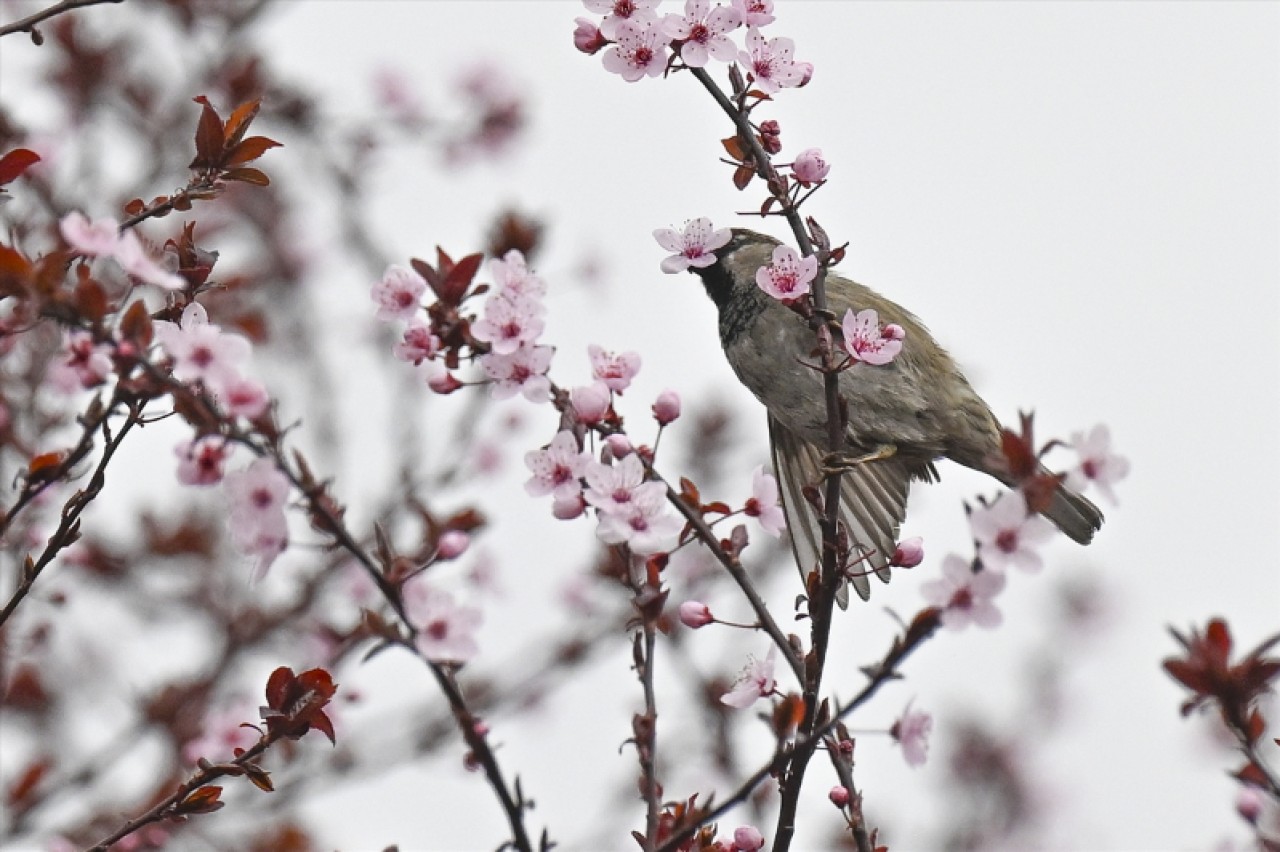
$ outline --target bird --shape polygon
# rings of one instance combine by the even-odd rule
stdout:
[[[718,312],[719,337],[727,360],[740,381],[767,409],[771,451],[795,558],[804,578],[818,565],[823,544],[817,509],[802,495],[805,486],[819,486],[835,465],[841,469],[841,518],[866,568],[848,572],[848,583],[839,588],[840,604],[846,606],[850,584],[862,600],[870,599],[869,572],[887,584],[899,530],[905,518],[910,482],[937,480],[936,461],[944,458],[986,474],[1014,489],[1019,484],[1001,450],[1001,425],[949,355],[912,313],[867,287],[829,271],[825,279],[827,306],[833,317],[874,308],[881,323],[897,325],[906,333],[898,356],[885,365],[858,364],[839,373],[839,391],[847,406],[847,425],[838,463],[829,450],[827,407],[822,373],[811,366],[817,338],[806,318],[762,290],[756,283],[756,270],[769,265],[779,240],[751,230],[733,227],[729,241],[715,251],[713,264],[688,268],[699,277]],[[1079,544],[1088,544],[1104,519],[1092,501],[1059,484],[1043,513],[1057,528]]]

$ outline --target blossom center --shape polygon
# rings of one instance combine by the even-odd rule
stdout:
[[[1018,531],[1010,528],[1002,531],[997,535],[995,542],[996,546],[1004,553],[1014,553],[1018,548]]]

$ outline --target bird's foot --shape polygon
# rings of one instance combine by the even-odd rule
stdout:
[[[822,469],[825,477],[829,477],[846,472],[864,464],[893,457],[897,451],[897,446],[890,444],[882,444],[866,454],[855,454],[843,452],[835,452],[827,454],[822,461]]]

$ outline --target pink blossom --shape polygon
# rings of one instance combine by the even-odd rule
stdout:
[[[507,298],[519,296],[528,297],[536,302],[546,295],[547,287],[545,281],[528,269],[526,260],[520,251],[511,249],[501,259],[495,258],[489,262],[489,270],[497,290]]]
[[[577,17],[575,21],[576,27],[573,35],[574,47],[587,55],[593,55],[609,43],[593,20],[583,17]]]
[[[277,557],[287,548],[288,542],[287,520],[282,510],[254,517],[232,515],[230,529],[233,543],[242,554],[256,560],[250,580],[256,583],[262,579]]]
[[[1067,474],[1066,486],[1080,491],[1091,484],[1113,504],[1119,504],[1112,485],[1128,476],[1130,465],[1128,459],[1112,452],[1109,428],[1104,424],[1098,424],[1087,434],[1078,431],[1072,435],[1071,444],[1079,456],[1079,465]]]
[[[393,264],[386,269],[383,276],[371,289],[371,297],[378,306],[376,315],[379,320],[387,321],[412,319],[420,309],[420,300],[427,288],[426,281],[415,271]]]
[[[754,26],[748,30],[747,49],[739,53],[738,62],[750,72],[758,89],[771,95],[786,87],[797,87],[804,79],[804,70],[793,61],[794,43],[790,38],[780,37],[766,40],[762,33]]]
[[[667,228],[654,230],[653,234],[658,243],[665,249],[675,253],[662,261],[661,268],[664,273],[672,274],[684,271],[690,268],[704,268],[716,263],[714,251],[728,244],[733,236],[729,228],[715,229],[710,218],[700,217],[687,222],[682,232]]]
[[[829,800],[838,808],[843,808],[847,806],[850,800],[850,794],[849,789],[841,785],[836,785],[831,788],[828,794]]]
[[[629,504],[647,495],[653,495],[660,500],[665,497],[666,489],[662,483],[654,481],[646,482],[644,466],[638,456],[633,453],[611,465],[593,461],[588,463],[584,473],[588,486],[585,497],[588,503],[604,513],[623,513],[629,508]]]
[[[734,829],[733,852],[758,852],[763,849],[765,842],[763,835],[755,826],[747,825]]]
[[[584,0],[584,5],[590,12],[607,15],[600,25],[600,30],[604,37],[611,40],[618,40],[620,27],[629,22],[634,25],[640,25],[656,22],[656,15],[653,11],[660,0]]]
[[[700,68],[705,66],[711,57],[723,62],[733,62],[737,53],[735,45],[725,34],[742,26],[742,14],[735,9],[717,5],[713,11],[710,6],[710,0],[686,0],[684,14],[666,14],[661,26],[668,37],[682,42],[679,54],[687,66]]]
[[[464,385],[442,364],[435,361],[424,361],[419,363],[420,374],[424,377],[429,388],[437,394],[446,395],[460,389]]]
[[[614,510],[599,510],[597,537],[608,544],[627,544],[634,553],[645,555],[670,551],[675,547],[684,524],[667,510],[664,487],[659,483],[647,483],[634,492],[631,499]],[[652,490],[644,490],[651,486],[658,486]]]
[[[542,305],[530,297],[513,294],[509,297],[500,290],[485,301],[484,318],[472,323],[471,330],[476,339],[490,343],[492,353],[511,354],[521,346],[534,344],[544,329],[544,322],[540,317]]]
[[[410,321],[401,341],[394,344],[393,353],[396,358],[416,365],[433,358],[440,352],[441,341],[432,331],[428,323],[419,316],[415,316]]]
[[[618,354],[607,352],[599,345],[590,344],[588,350],[594,377],[602,381],[612,390],[618,393],[624,392],[641,367],[641,357],[636,352],[626,352]]]
[[[558,433],[546,448],[526,453],[524,462],[534,475],[525,483],[526,492],[532,496],[552,494],[557,497],[578,495],[581,491],[580,480],[592,460],[589,454],[580,451],[577,439],[571,431],[564,430]]]
[[[270,398],[265,386],[258,381],[236,375],[225,379],[221,387],[217,389],[217,397],[219,402],[229,416],[253,419],[263,414],[269,408]]]
[[[1266,800],[1260,789],[1253,784],[1245,783],[1240,786],[1236,798],[1236,808],[1241,817],[1251,824],[1256,824],[1261,816]]]
[[[454,559],[466,552],[470,544],[471,538],[464,530],[447,530],[441,535],[437,544],[437,555],[439,559],[446,560]]]
[[[775,19],[773,13],[773,0],[731,0],[731,7],[739,13],[747,26],[752,27],[762,27],[772,23]]]
[[[771,696],[777,687],[774,675],[776,656],[776,646],[771,645],[764,660],[751,659],[746,666],[730,691],[721,696],[721,703],[737,709],[745,709],[755,703],[759,698]]]
[[[923,561],[924,553],[921,537],[912,537],[898,542],[889,564],[894,567],[911,568],[916,567]]]
[[[622,433],[614,433],[605,437],[604,442],[608,449],[614,459],[620,459],[632,453],[634,448],[628,436]]]
[[[378,103],[389,111],[394,121],[404,126],[415,127],[421,124],[425,118],[425,111],[421,101],[408,76],[400,69],[387,67],[379,69],[375,72],[372,83]]]
[[[901,718],[891,727],[890,734],[901,746],[905,760],[911,766],[921,766],[926,762],[927,756],[928,740],[933,722],[931,715],[923,711],[912,711],[909,702]]]
[[[246,469],[228,474],[226,478],[226,491],[231,503],[232,520],[252,520],[276,513],[282,514],[291,488],[289,480],[276,466],[272,460],[267,458],[257,458]]]
[[[70,394],[100,385],[113,373],[114,365],[111,357],[112,349],[109,345],[96,343],[89,332],[81,330],[65,331],[63,346],[65,356],[62,360],[52,363],[48,370],[47,380],[50,386],[65,394]]]
[[[179,461],[177,476],[179,481],[186,485],[209,485],[218,483],[223,479],[225,459],[230,455],[231,448],[221,436],[207,435],[196,439],[179,442],[174,449]]]
[[[748,516],[756,517],[764,530],[776,538],[786,529],[785,516],[779,504],[779,491],[776,479],[770,474],[765,472],[762,465],[753,470],[752,481],[752,497],[748,499],[744,511]]]
[[[871,365],[882,365],[890,363],[901,352],[905,331],[897,324],[879,325],[877,311],[869,308],[855,314],[851,309],[847,310],[842,322],[845,350],[856,361],[861,361]]]
[[[681,399],[677,392],[667,388],[659,394],[652,408],[653,415],[661,426],[665,426],[679,418],[681,411]]]
[[[596,381],[589,385],[574,388],[569,391],[570,401],[578,422],[587,425],[593,425],[599,423],[606,415],[610,408],[613,394],[604,382]]]
[[[818,270],[818,261],[813,255],[802,257],[790,246],[780,245],[775,248],[772,254],[770,265],[759,268],[756,272],[756,284],[770,296],[781,301],[792,301],[800,298],[810,292],[810,284],[816,279]]]
[[[1002,621],[1002,615],[992,600],[1004,589],[1006,581],[1005,574],[988,569],[975,573],[971,564],[959,556],[952,554],[944,558],[941,568],[943,577],[921,584],[921,592],[930,605],[943,609],[941,620],[944,626],[958,631],[972,623],[985,628],[996,628]]]
[[[569,493],[560,493],[553,496],[552,514],[557,520],[571,520],[584,514],[587,505],[581,491]]]
[[[697,601],[690,600],[682,603],[678,609],[680,621],[686,626],[694,630],[715,622],[715,619],[707,605]]]
[[[154,326],[155,338],[173,360],[172,373],[175,379],[185,382],[200,381],[216,393],[226,381],[238,375],[238,366],[246,360],[251,350],[250,342],[239,334],[223,332],[220,327],[208,322],[207,312],[203,306],[193,301],[185,308],[179,324],[166,321],[155,321]]]
[[[509,398],[519,392],[532,402],[547,401],[550,391],[550,383],[545,374],[549,368],[554,351],[552,347],[544,345],[527,346],[523,345],[510,354],[488,353],[480,358],[480,366],[493,382],[492,395],[498,399]]]
[[[182,756],[187,763],[194,764],[201,756],[213,763],[231,759],[237,749],[248,749],[258,742],[259,734],[253,727],[247,727],[243,724],[257,719],[246,701],[241,704],[208,712],[201,723],[199,736],[182,745]]]
[[[792,165],[792,172],[796,179],[804,186],[819,182],[825,179],[830,170],[830,166],[822,156],[821,148],[809,148],[797,155]]]
[[[119,223],[111,218],[105,218],[90,220],[78,211],[72,211],[59,221],[59,231],[70,246],[80,253],[93,257],[102,256],[113,256],[120,239]]]
[[[654,77],[663,74],[667,64],[666,38],[657,22],[638,24],[629,20],[623,22],[617,29],[616,37],[617,43],[604,54],[603,63],[606,70],[620,75],[628,82],[635,82],[646,76]],[[607,32],[602,23],[602,32]]]
[[[417,649],[428,660],[438,663],[462,664],[475,657],[479,650],[474,634],[482,619],[481,612],[475,608],[456,605],[450,593],[430,587],[423,580],[416,578],[405,585],[404,604],[409,621],[416,629],[414,639]]]
[[[979,555],[985,567],[994,571],[1001,571],[1010,564],[1027,571],[1039,571],[1043,566],[1042,557],[1034,550],[1052,537],[1054,528],[1050,522],[1038,515],[1029,515],[1024,495],[1017,490],[1004,494],[993,505],[976,509],[970,514],[969,523],[977,543]]]
[[[806,61],[801,62],[797,62],[796,67],[801,71],[801,80],[795,87],[801,88],[807,85],[812,79],[814,72],[814,65]]]
[[[130,230],[121,234],[113,255],[116,260],[126,272],[144,282],[170,290],[179,290],[186,286],[186,279],[166,268],[152,258],[146,251],[135,233]]]

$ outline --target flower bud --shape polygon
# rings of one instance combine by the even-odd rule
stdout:
[[[660,425],[665,426],[677,419],[681,413],[681,401],[679,396],[675,391],[668,389],[659,394],[652,408],[653,414]]]
[[[571,389],[569,393],[571,405],[574,409],[577,421],[585,425],[593,425],[599,423],[605,416],[609,409],[611,401],[610,389],[602,382],[596,382],[592,384]]]
[[[594,22],[590,18],[580,17],[575,19],[576,26],[573,36],[575,48],[588,55],[593,55],[609,43]]]
[[[696,601],[686,601],[679,606],[679,618],[684,625],[693,629],[697,629],[716,621],[709,608],[703,603]]]
[[[894,567],[911,568],[917,566],[922,562],[924,555],[921,537],[913,537],[897,543],[889,565]]]
[[[828,794],[830,800],[837,808],[843,808],[847,806],[850,800],[850,794],[848,789],[840,784],[831,788]]]
[[[447,560],[456,558],[464,553],[468,549],[470,542],[470,537],[466,532],[459,530],[448,530],[440,536],[437,546],[438,558]]]
[[[821,150],[817,148],[811,148],[803,151],[797,156],[792,166],[792,171],[797,180],[805,186],[825,179],[830,170],[830,166],[822,156]]]
[[[585,501],[580,492],[565,494],[554,495],[552,511],[554,517],[561,520],[570,520],[582,515],[586,507]]]
[[[615,459],[620,459],[630,454],[633,450],[633,446],[626,435],[620,433],[616,433],[605,437],[604,442]]]

